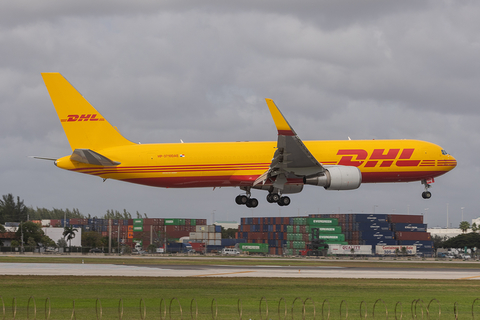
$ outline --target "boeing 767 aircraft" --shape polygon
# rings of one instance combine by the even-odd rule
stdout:
[[[237,204],[252,208],[258,206],[258,200],[251,195],[252,189],[267,190],[267,202],[285,206],[290,204],[289,194],[301,192],[305,185],[319,186],[329,190],[349,190],[358,188],[363,183],[400,182],[420,181],[424,185],[423,198],[427,199],[432,196],[428,189],[435,178],[455,168],[457,161],[437,144],[416,140],[372,140],[302,141],[271,99],[265,99],[278,132],[277,141],[150,144],[138,144],[125,139],[60,73],[41,73],[72,150],[72,154],[58,159],[52,159],[59,168],[100,177],[104,179],[113,179],[150,186],[172,188],[215,187],[238,187],[246,193],[237,196],[235,200]]]

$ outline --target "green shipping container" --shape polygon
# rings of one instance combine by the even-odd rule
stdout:
[[[133,228],[133,232],[143,232],[143,225],[134,225]]]
[[[342,231],[341,226],[333,226],[329,227],[323,226],[322,227],[318,227],[319,229],[320,234],[331,234],[329,233],[340,234]],[[310,228],[314,228],[313,226]]]
[[[296,225],[306,225],[307,223],[307,218],[303,217],[295,217],[297,218],[293,218],[293,224]]]
[[[196,219],[190,219],[190,225],[192,226],[196,226]]]
[[[139,226],[137,225],[142,225],[143,227],[143,219],[133,219],[133,223],[134,227],[135,225]]]
[[[345,240],[345,235],[343,234],[320,234],[318,238],[327,241],[331,241],[344,242]]]
[[[185,219],[165,219],[164,222],[165,225],[185,225]]]
[[[337,226],[338,224],[338,219],[334,218],[309,218],[305,219],[307,220],[306,224],[310,226]]]
[[[268,248],[269,250],[268,244],[258,243],[239,243],[238,246],[239,250],[242,251],[254,253],[268,253]]]

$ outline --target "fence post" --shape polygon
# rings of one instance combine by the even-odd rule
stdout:
[[[183,314],[181,305],[179,301],[176,297],[174,297],[170,300],[169,309],[169,317],[171,320],[171,308],[173,300],[176,300],[179,306],[180,315],[180,319],[183,319]]]
[[[322,304],[322,320],[324,319],[324,306],[326,301],[328,304],[328,309],[327,320],[329,319],[330,315],[330,304],[328,300],[326,299],[325,299]]]
[[[458,315],[457,302],[455,302],[454,305],[454,312],[455,320],[458,320]]]
[[[359,313],[361,318],[362,316],[362,305],[365,305],[365,308],[364,319],[367,319],[368,314],[367,305],[365,301],[361,301],[360,306],[360,308]]]
[[[199,318],[198,317],[198,304],[195,298],[194,297],[191,301],[190,306],[190,311],[191,319],[193,319],[192,309],[193,303],[194,300],[195,302],[196,307],[195,310],[195,319]]]
[[[242,320],[243,312],[243,305],[240,298],[237,301],[237,311],[239,315],[239,320]]]
[[[50,318],[51,312],[51,305],[49,297],[48,296],[45,300],[45,319],[48,320]],[[48,309],[47,308],[47,300],[48,302]],[[48,315],[47,313],[47,309],[48,311]]]
[[[267,301],[265,297],[262,297],[259,304],[259,309],[260,319],[263,320],[261,305],[262,307],[262,301],[265,300],[266,310],[266,320],[268,320],[268,305]]]
[[[287,316],[287,305],[285,299],[282,297],[279,301],[277,309],[277,312],[279,320],[281,320],[280,315],[280,304],[283,299],[284,305],[284,316],[283,320],[285,320]]]
[[[439,301],[437,299],[433,298],[429,303],[427,306],[427,319],[430,319],[430,310],[429,312],[430,304],[434,301],[436,301],[438,306],[438,319],[442,318],[441,317],[441,307]],[[472,312],[472,316],[473,318],[473,313],[474,312]],[[473,308],[472,309],[472,310],[473,311]],[[472,306],[473,307],[473,304]]]
[[[345,301],[346,312],[345,317],[346,320],[348,317],[348,303],[344,300],[342,300],[340,306],[339,310],[340,316],[341,319],[342,315],[342,306]]]
[[[73,307],[72,311],[71,320],[76,319],[75,308],[75,300],[73,300]]]
[[[103,315],[103,312],[101,302],[99,298],[97,298],[96,301],[95,305],[96,313],[97,320],[101,319]],[[99,311],[98,306],[99,305],[100,307],[100,312],[97,311]],[[99,316],[100,314],[100,318]]]
[[[472,306],[472,320],[474,320],[474,305],[477,300],[480,300],[479,298],[477,298],[473,301]],[[2,301],[3,303],[3,298]]]
[[[294,319],[294,305],[297,300],[301,300],[301,299],[300,297],[296,297],[293,301],[292,303],[291,312],[292,316],[292,320]]]
[[[34,319],[36,319],[36,304],[35,300],[33,296],[30,296],[27,303],[27,319],[31,319],[29,317],[29,310],[30,302],[33,298],[34,314]]]
[[[145,320],[146,316],[146,306],[145,302],[143,298],[141,298],[139,306],[140,316],[141,320]],[[143,314],[142,311],[142,301],[143,303]]]
[[[118,310],[119,320],[122,320],[123,318],[123,312],[124,314],[123,307],[123,300],[124,299],[120,298],[118,306]]]
[[[211,307],[212,319],[216,319],[218,315],[218,306],[217,302],[215,298],[212,299]],[[215,314],[214,316],[213,308],[213,304],[215,301]]]
[[[16,316],[17,309],[16,306],[17,308],[16,303],[16,298],[15,296],[12,300],[12,309],[13,319],[15,320]]]
[[[0,296],[0,297],[2,304],[3,315],[2,320],[5,320],[6,314],[5,304],[2,296]]]
[[[303,302],[303,320],[305,320],[306,312],[306,307],[305,305],[307,300],[310,300],[312,302],[313,308],[313,320],[315,320],[316,316],[316,313],[315,304],[312,298],[308,297],[310,298],[306,298]]]
[[[165,302],[164,316],[162,318],[162,304],[164,303],[164,299],[162,298],[161,297],[160,304],[160,320],[166,320],[167,312],[167,307]]]
[[[395,319],[398,320],[397,315],[397,307],[399,303],[400,305],[400,319],[404,318],[403,317],[403,307],[401,302],[399,301],[398,301],[395,306],[395,311],[394,309],[395,315]]]
[[[372,316],[374,320],[375,318],[375,307],[378,301],[384,302],[383,303],[385,307],[386,317],[387,320],[388,318],[388,311],[386,303],[381,299],[377,299],[375,303],[374,304],[372,312]]]

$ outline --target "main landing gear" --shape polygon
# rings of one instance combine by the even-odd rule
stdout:
[[[269,193],[266,198],[269,203],[276,203],[280,206],[288,206],[291,202],[290,198],[286,196],[282,196],[282,197],[277,193]]]
[[[425,191],[423,192],[422,193],[422,198],[425,199],[430,199],[432,195],[430,191],[427,190],[432,186],[426,181],[428,180],[422,180],[422,185],[423,183],[425,187]]]
[[[239,195],[235,198],[235,202],[239,205],[245,205],[249,208],[253,208],[257,207],[259,202],[256,198],[251,198],[251,193],[249,189],[246,190],[246,195]],[[291,202],[290,198],[286,196],[281,196],[277,193],[269,193],[266,198],[269,203],[276,203],[280,206],[288,206]]]
[[[240,205],[245,205],[249,208],[254,208],[258,206],[258,200],[255,198],[251,198],[251,194],[250,189],[246,189],[246,195],[238,195],[235,199],[236,203]]]

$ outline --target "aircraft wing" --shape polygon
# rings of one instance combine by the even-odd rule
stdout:
[[[311,153],[289,124],[283,115],[271,99],[266,99],[266,101],[277,129],[278,133],[277,148],[274,154],[269,170],[263,174],[254,182],[254,186],[260,182],[264,183],[269,177],[276,177],[274,184],[275,188],[283,189],[283,186],[286,182],[288,176],[292,174],[296,176],[304,176],[309,177],[318,175],[326,171],[322,165]]]

